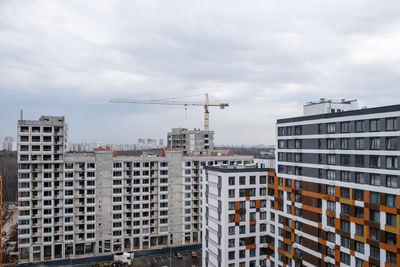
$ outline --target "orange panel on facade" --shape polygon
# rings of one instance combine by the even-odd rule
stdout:
[[[256,249],[256,245],[254,244],[252,245],[246,245],[246,249]]]
[[[239,210],[240,208],[240,206],[239,201],[236,201],[235,204],[235,210]]]

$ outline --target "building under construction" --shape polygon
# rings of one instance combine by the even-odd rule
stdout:
[[[214,137],[214,131],[204,131],[199,129],[189,130],[185,128],[173,128],[171,132],[168,133],[168,147],[175,149],[182,149],[185,155],[188,154],[193,154],[201,155],[208,152],[214,149],[213,141]]]
[[[135,251],[201,243],[201,174],[203,166],[214,166],[233,165],[244,166],[253,162],[253,156],[239,156],[228,150],[213,150],[213,132],[189,131],[184,135],[188,145],[184,147],[171,144],[174,148],[167,149],[159,155],[121,155],[108,149],[98,149],[94,152],[80,153],[69,153],[66,140],[67,126],[63,117],[43,116],[38,120],[18,120],[18,200],[19,206],[18,225],[19,263],[26,263],[107,255],[124,251],[131,252]],[[192,148],[192,134],[203,136],[202,146],[196,139]],[[186,130],[172,130],[171,141],[175,133],[183,134]]]

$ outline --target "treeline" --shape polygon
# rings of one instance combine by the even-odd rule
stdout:
[[[17,152],[4,151],[0,153],[0,176],[2,176],[2,190],[3,202],[7,202],[16,201],[17,197],[17,189],[18,185],[17,172]]]

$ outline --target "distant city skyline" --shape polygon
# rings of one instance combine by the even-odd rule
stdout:
[[[3,138],[0,137],[0,151],[16,151],[17,149],[17,140],[12,137],[8,136]]]

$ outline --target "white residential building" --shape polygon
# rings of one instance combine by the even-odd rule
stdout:
[[[273,175],[273,169],[249,168],[215,167],[205,167],[203,174],[203,240],[202,244],[203,248],[202,258],[204,267],[250,267],[267,266],[267,252],[268,246],[267,241],[272,239],[267,237],[268,222],[267,219],[268,214],[267,191],[267,177]]]

